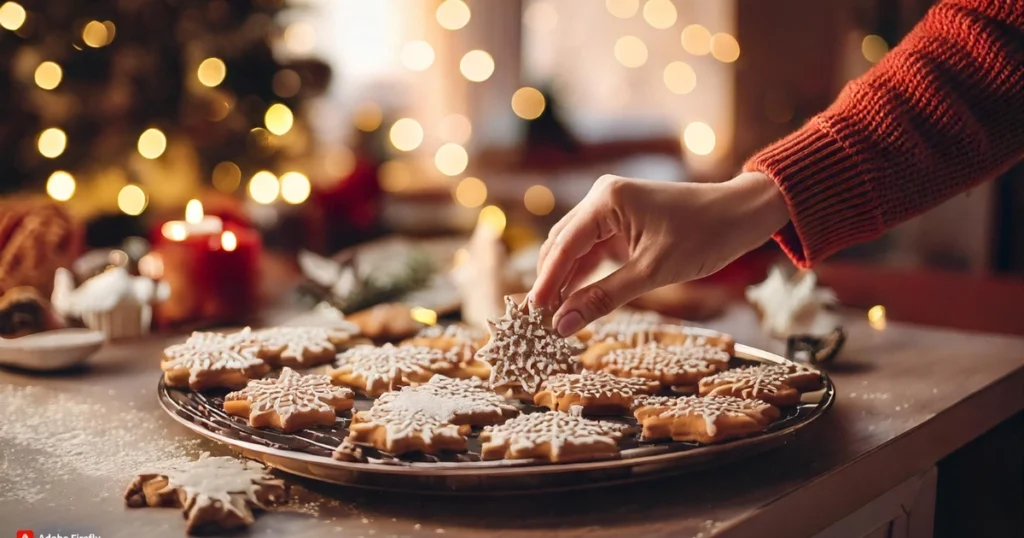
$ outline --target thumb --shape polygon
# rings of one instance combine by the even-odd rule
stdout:
[[[607,314],[653,288],[655,283],[646,274],[636,260],[632,260],[610,275],[571,294],[563,303],[553,317],[553,324],[559,334],[564,337],[574,334],[591,322]]]

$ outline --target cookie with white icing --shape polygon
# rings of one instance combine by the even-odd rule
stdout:
[[[688,345],[693,344],[718,346],[732,354],[734,342],[731,336],[687,327],[680,320],[664,316],[655,312],[629,309],[619,309],[604,317],[594,321],[579,333],[579,337],[590,345],[605,342],[614,342],[627,344],[631,346],[640,346],[651,343],[658,343],[664,345]]]
[[[643,429],[642,433],[644,440],[672,439],[676,441],[693,442],[708,444],[717,443],[763,431],[781,414],[777,408],[761,400],[748,400],[724,396],[711,396],[705,397],[683,396],[678,398],[664,397],[647,397],[638,400],[634,415]]]
[[[820,389],[822,385],[820,373],[811,369],[795,365],[764,365],[754,366],[735,369],[719,373],[702,379],[699,384],[700,395],[729,396],[747,399],[760,399],[773,405],[783,407],[799,404],[801,393]]]
[[[232,334],[226,334],[207,332],[194,332],[184,343],[171,346],[165,349],[161,367],[164,373],[164,380],[166,385],[179,388],[187,387],[197,391],[218,388],[238,389],[244,387],[249,380],[259,378],[267,373],[271,367],[259,356],[260,346],[251,338],[251,332],[246,330]]]
[[[606,372],[613,375],[627,378],[638,377],[655,381],[666,387],[671,387],[678,392],[696,393],[698,381],[703,378],[728,368],[730,356],[726,351],[717,347],[705,345],[665,346],[653,342],[639,347],[631,347],[627,344],[619,342],[606,342],[592,345],[580,359],[587,369]]]
[[[253,508],[267,509],[286,500],[285,482],[270,475],[265,467],[250,461],[226,457],[211,457],[205,452],[196,461],[155,469],[138,475],[126,491],[125,499],[127,507],[171,507],[183,509],[187,533],[206,532],[219,532],[245,527],[255,522]]]
[[[544,381],[534,399],[535,404],[556,411],[568,412],[571,407],[580,405],[583,415],[615,415],[626,414],[632,406],[634,400],[637,396],[650,394],[660,388],[660,383],[640,378],[619,377],[608,373],[584,370],[579,374],[557,374]]]
[[[333,327],[284,326],[265,329],[252,332],[252,336],[261,348],[260,354],[266,360],[275,366],[309,367],[330,362],[337,354],[358,341],[359,327],[347,322],[347,326],[337,324]]]
[[[510,390],[518,397],[531,400],[545,379],[560,373],[574,373],[579,369],[577,356],[585,348],[575,337],[561,338],[545,318],[543,310],[528,301],[518,306],[512,298],[506,297],[506,311],[503,317],[488,321],[490,341],[476,352],[475,358],[491,365],[490,386],[496,390]]]
[[[272,427],[288,433],[318,425],[327,426],[334,424],[337,413],[352,409],[354,392],[347,388],[334,386],[330,377],[323,375],[302,375],[285,366],[279,377],[249,381],[245,389],[227,394],[224,400],[224,411],[230,414],[247,418],[250,426],[257,428]]]
[[[424,325],[412,317],[412,310],[408,305],[400,303],[383,303],[349,315],[346,319],[358,326],[363,335],[376,341],[395,341],[410,337],[418,332]]]
[[[507,459],[540,459],[556,463],[614,458],[620,454],[619,443],[627,427],[617,423],[589,419],[567,413],[557,412],[539,412],[519,416],[499,425],[485,428],[480,437],[482,443],[481,456],[484,460]]]
[[[486,332],[462,323],[458,323],[445,326],[437,325],[424,328],[415,337],[402,341],[401,346],[420,346],[438,349],[444,352],[457,367],[447,374],[459,378],[471,378],[488,379],[490,374],[490,366],[486,363],[475,358],[476,352],[487,343],[489,336]]]
[[[344,385],[357,390],[369,396],[377,396],[400,387],[428,381],[435,373],[444,373],[455,369],[450,359],[440,350],[417,346],[394,346],[390,343],[379,346],[362,345],[354,347],[339,355],[335,363],[337,367],[328,373],[336,384]]]

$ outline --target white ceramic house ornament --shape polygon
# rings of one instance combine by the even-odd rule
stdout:
[[[76,288],[72,274],[66,269],[58,269],[55,275],[54,289],[51,299],[54,308],[65,317],[81,318],[84,324],[91,329],[103,332],[110,339],[137,337],[148,334],[152,319],[152,306],[167,299],[171,293],[167,283],[159,283],[147,277],[131,276],[124,267],[115,267],[95,276]]]
[[[801,271],[788,278],[780,266],[773,266],[765,281],[757,285],[748,287],[746,293],[747,300],[754,306],[760,316],[762,328],[766,334],[778,338],[786,338],[793,335],[824,335],[834,330],[838,323],[838,318],[830,309],[838,302],[834,293],[830,288],[817,287],[817,276],[811,271]]]

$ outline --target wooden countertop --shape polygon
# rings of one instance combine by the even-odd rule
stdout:
[[[893,324],[881,332],[868,327],[862,313],[848,314],[849,343],[838,363],[830,371],[837,387],[837,402],[831,412],[783,447],[753,459],[710,470],[610,488],[507,497],[427,496],[358,490],[290,479],[299,500],[286,511],[262,515],[249,532],[255,536],[477,536],[557,536],[788,537],[810,535],[927,468],[954,450],[1024,407],[1024,339]],[[86,370],[45,376],[0,370],[0,402],[5,408],[0,426],[0,535],[10,536],[16,529],[32,529],[36,532],[101,536],[183,536],[181,513],[173,509],[125,509],[120,495],[136,471],[154,458],[203,452],[225,453],[221,446],[201,440],[163,414],[154,397],[159,349],[181,337],[154,337],[149,340],[107,347]],[[738,304],[720,322],[707,324],[736,335],[738,341],[773,349],[758,333],[752,311]]]

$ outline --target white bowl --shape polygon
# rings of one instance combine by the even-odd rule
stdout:
[[[93,330],[73,328],[47,331],[12,339],[0,339],[0,364],[9,365],[31,370],[48,371],[64,369],[83,363],[103,346],[106,340],[105,333]]]

